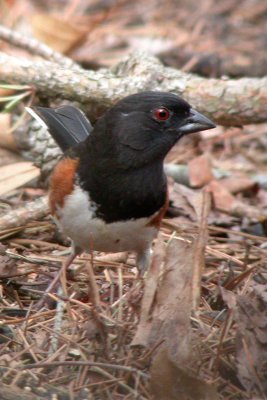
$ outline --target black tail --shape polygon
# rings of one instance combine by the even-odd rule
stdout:
[[[34,118],[47,127],[50,134],[59,146],[64,152],[70,148],[83,141],[88,137],[93,128],[90,122],[83,113],[82,111],[72,106],[67,105],[55,109],[40,107],[31,107],[26,109]]]

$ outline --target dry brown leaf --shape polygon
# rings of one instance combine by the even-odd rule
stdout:
[[[237,339],[236,343],[237,349],[237,358],[238,376],[242,384],[253,398],[267,399],[267,303],[263,298],[262,293],[259,297],[254,289],[250,295],[237,296],[237,304],[236,321],[238,326],[237,331]],[[267,291],[266,285],[261,285],[265,296]]]
[[[197,220],[197,218],[196,213],[193,206],[190,203],[188,199],[193,197],[195,193],[193,190],[183,185],[176,183],[175,183],[173,187],[173,189],[170,195],[170,199],[172,206],[176,208],[179,212],[179,214],[190,218],[192,222]]]
[[[187,372],[184,365],[178,365],[170,358],[166,348],[162,348],[158,352],[154,359],[151,370],[151,390],[154,400],[217,400],[219,399],[214,386],[198,378],[188,371]]]
[[[179,352],[179,357],[186,358],[190,350],[189,342],[191,337],[190,318],[192,307],[192,285],[193,263],[193,246],[185,241],[173,239],[164,250],[160,243],[151,268],[148,273],[141,309],[140,325],[132,344],[152,347],[161,341],[167,343],[173,357]]]
[[[190,186],[195,187],[202,187],[207,184],[212,180],[214,179],[214,177],[212,171],[212,167],[210,158],[208,154],[204,154],[199,156],[192,159],[188,164],[188,169]]]
[[[201,283],[201,279],[205,268],[205,250],[208,238],[208,217],[210,212],[211,206],[211,194],[207,191],[203,191],[201,194],[201,214],[199,220],[199,234],[194,242],[193,253],[193,269],[192,288],[193,304],[193,308],[196,310],[199,304]]]
[[[242,192],[248,192],[257,193],[258,189],[258,185],[252,180],[248,177],[243,175],[242,176],[236,175],[232,175],[234,176],[227,177],[220,180],[220,182],[230,193],[234,194]]]
[[[235,199],[229,191],[220,183],[216,180],[212,180],[209,184],[208,187],[211,192],[213,197],[214,207],[219,210],[229,212],[233,205],[235,201]]]
[[[212,194],[214,208],[222,212],[226,212],[230,215],[235,216],[241,218],[245,217],[252,220],[256,221],[260,221],[267,218],[266,212],[262,211],[258,208],[253,206],[248,205],[242,201],[236,200],[234,196],[222,184],[216,180],[212,180],[208,185],[208,189]]]
[[[204,253],[208,235],[207,224],[211,206],[211,196],[208,190],[198,191],[187,188],[186,186],[175,183],[171,197],[174,206],[178,205],[183,211],[188,213],[193,221],[197,220],[200,228],[198,237],[194,242],[194,246],[192,251],[193,255],[193,273],[192,282],[193,304],[194,310],[197,306],[200,295],[200,281],[204,269],[205,263]]]
[[[235,310],[236,306],[236,296],[232,291],[228,290],[221,286],[219,286],[223,301],[226,303],[227,307],[231,310]]]
[[[18,162],[20,163],[11,164],[4,166],[0,167],[0,195],[3,195],[25,184],[33,179],[38,177],[40,173],[39,169],[33,166],[32,162]]]
[[[162,242],[158,245],[151,269],[148,273],[142,304],[140,321],[137,333],[132,344],[146,346],[150,348],[158,347],[152,363],[151,374],[151,389],[155,399],[160,400],[170,400],[174,399],[185,400],[197,400],[202,399],[213,400],[218,399],[215,388],[198,378],[194,368],[196,362],[195,353],[192,348],[192,334],[190,321],[193,302],[193,292],[192,285],[194,261],[194,246],[182,240],[173,239],[165,248]]]
[[[260,299],[267,304],[267,288],[266,284],[260,284],[254,283],[253,288],[255,293],[259,299]],[[267,335],[267,330],[266,333]]]
[[[0,147],[14,151],[18,150],[17,149],[16,143],[13,135],[11,131],[11,114],[9,113],[1,113],[0,116]]]
[[[32,17],[31,22],[34,34],[36,38],[45,43],[53,49],[64,54],[68,53],[70,51],[80,44],[85,40],[88,30],[87,28],[82,28],[56,16],[48,14],[37,14]]]
[[[184,208],[185,212],[184,214],[188,213],[193,221],[201,221],[203,210],[203,190],[193,190],[184,185],[179,184],[175,182],[171,196],[171,200],[176,208],[177,207]]]
[[[151,327],[152,320],[151,318],[152,306],[155,299],[157,288],[160,271],[165,258],[165,253],[166,251],[164,242],[161,233],[158,237],[156,245],[154,249],[152,262],[145,281],[145,289],[142,301],[141,308],[140,322],[139,322],[137,331],[133,340],[131,344],[133,346],[147,346],[149,336]]]
[[[252,220],[257,221],[266,220],[267,216],[265,211],[265,213],[258,208],[247,204],[240,201],[236,200],[232,205],[231,209],[227,211],[232,215],[235,216],[242,218],[245,217]]]
[[[8,256],[5,252],[7,247],[0,243],[0,278],[4,278],[5,277],[10,276],[17,273],[17,264],[16,260],[13,259]]]
[[[92,315],[88,315],[88,317],[86,321],[82,326],[81,328],[83,329],[84,333],[84,334],[89,340],[93,340],[95,337],[101,333],[99,324],[98,324],[96,320]]]

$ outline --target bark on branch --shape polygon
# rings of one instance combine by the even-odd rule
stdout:
[[[1,80],[12,82],[34,85],[38,93],[51,97],[59,97],[82,103],[91,118],[103,111],[117,100],[131,93],[144,90],[155,90],[170,91],[181,95],[200,111],[205,113],[218,123],[224,125],[240,125],[263,122],[267,120],[267,77],[261,78],[244,78],[236,80],[226,79],[206,79],[171,68],[164,67],[156,58],[139,53],[133,55],[110,70],[90,71],[69,69],[63,68],[56,63],[31,59],[20,59],[0,52],[0,72]]]

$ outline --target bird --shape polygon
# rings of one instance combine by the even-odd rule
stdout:
[[[63,152],[63,156],[58,162],[51,175],[49,193],[49,204],[52,215],[59,227],[72,240],[71,253],[61,268],[59,273],[46,289],[46,294],[53,290],[61,274],[66,271],[76,257],[84,251],[119,252],[127,251],[136,253],[136,265],[142,277],[150,264],[152,244],[158,233],[161,221],[169,205],[167,179],[163,168],[164,158],[173,146],[185,135],[214,128],[215,124],[208,118],[195,110],[186,100],[171,92],[144,91],[124,97],[104,113],[93,125],[82,111],[70,105],[66,105],[55,108],[35,106],[27,108],[28,112],[46,128]]]

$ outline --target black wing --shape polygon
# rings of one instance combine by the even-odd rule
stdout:
[[[89,135],[93,128],[90,122],[82,111],[72,106],[67,105],[56,108],[34,107],[27,108],[27,111],[36,119],[41,123],[45,124],[50,134],[59,146],[64,152],[70,148],[85,140]]]

